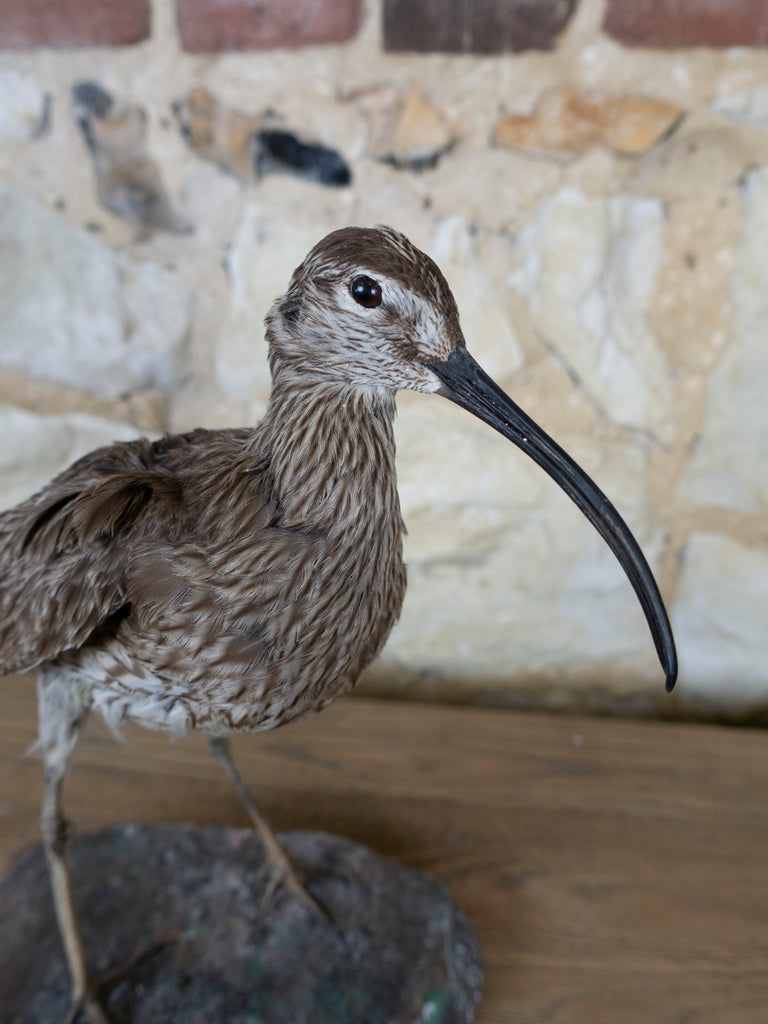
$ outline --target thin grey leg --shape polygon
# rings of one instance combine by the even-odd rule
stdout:
[[[96,1000],[92,980],[87,969],[82,939],[74,899],[68,854],[69,850],[70,827],[63,815],[61,793],[66,770],[89,710],[88,695],[68,678],[51,667],[41,671],[38,682],[39,722],[39,746],[44,764],[45,789],[41,815],[42,836],[51,880],[55,910],[72,984],[72,1005],[66,1024],[73,1024],[80,1014],[92,1024],[108,1024],[108,1019]]]
[[[209,735],[207,737],[212,753],[233,783],[244,804],[256,832],[265,850],[269,872],[269,882],[264,898],[267,903],[279,885],[284,885],[314,912],[328,919],[328,914],[309,894],[299,878],[293,865],[270,827],[259,811],[253,798],[242,778],[232,756],[229,738]]]

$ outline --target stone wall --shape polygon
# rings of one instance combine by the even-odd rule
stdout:
[[[497,380],[596,477],[624,514],[649,555],[671,608],[681,653],[681,684],[667,698],[644,622],[629,585],[593,530],[542,473],[491,431],[441,400],[403,394],[397,428],[410,586],[401,621],[363,687],[366,692],[586,710],[756,718],[768,711],[768,487],[761,457],[768,445],[768,73],[768,17],[763,0],[486,0],[473,4],[450,0],[4,0],[0,13],[0,483],[4,506],[33,490],[78,454],[100,443],[145,432],[256,422],[270,389],[261,321],[307,249],[330,229],[349,223],[393,223],[438,260],[455,290],[469,346]]]

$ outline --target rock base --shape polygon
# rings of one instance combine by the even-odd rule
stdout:
[[[478,943],[467,921],[439,882],[338,837],[312,832],[289,832],[280,838],[293,861],[305,877],[308,891],[328,910],[336,928],[283,890],[266,903],[260,846],[250,830],[162,825],[120,827],[74,840],[72,870],[89,966],[95,974],[119,973],[103,989],[103,1002],[116,1024],[370,1024],[465,1024],[474,1020],[482,982]],[[39,845],[22,851],[0,888],[0,1005],[3,1024],[60,1024],[69,1009],[69,982],[55,921],[44,855]]]

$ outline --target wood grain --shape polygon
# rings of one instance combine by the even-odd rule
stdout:
[[[757,1024],[768,1019],[768,737],[764,732],[703,726],[575,718],[350,699],[343,700],[320,715],[272,733],[237,739],[235,755],[274,826],[334,831],[443,879],[472,921],[483,948],[487,978],[478,1024]],[[199,736],[176,742],[137,729],[126,732],[127,743],[117,743],[94,721],[79,748],[68,785],[67,807],[81,832],[125,821],[246,824],[237,800]],[[0,860],[5,866],[14,850],[36,838],[41,766],[25,754],[36,734],[33,680],[13,678],[0,682]]]

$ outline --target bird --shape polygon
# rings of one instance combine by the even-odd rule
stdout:
[[[381,227],[341,227],[318,242],[294,272],[285,294],[275,300],[265,320],[272,388],[264,417],[256,427],[206,429],[111,444],[82,457],[32,497],[0,515],[0,674],[35,671],[38,679],[39,739],[45,782],[41,821],[58,922],[71,979],[70,1021],[106,1022],[96,983],[86,965],[68,864],[69,826],[64,815],[61,784],[88,713],[97,710],[114,729],[129,721],[176,736],[201,729],[243,799],[265,850],[274,882],[311,901],[237,771],[229,746],[231,734],[272,729],[322,707],[349,690],[380,651],[400,613],[406,586],[402,519],[397,490],[393,422],[399,389],[439,395],[461,406],[512,441],[564,489],[612,548],[642,604],[670,690],[678,674],[674,639],[659,588],[637,542],[616,509],[583,470],[483,371],[466,346],[454,297],[437,264],[396,229]]]

